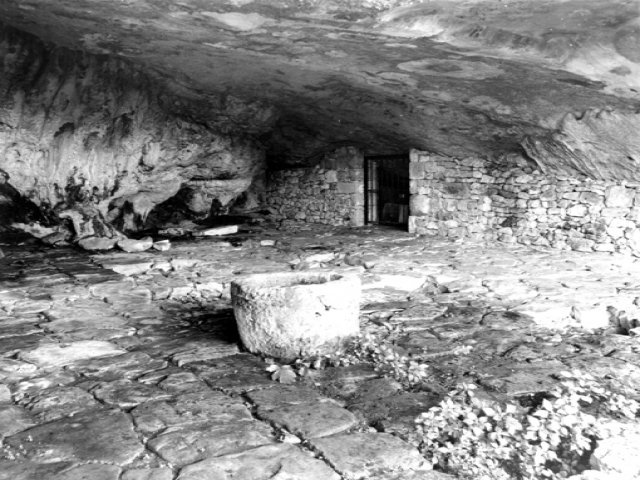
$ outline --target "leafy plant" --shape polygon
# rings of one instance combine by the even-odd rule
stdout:
[[[608,437],[607,431],[599,425],[595,415],[634,418],[639,408],[638,403],[622,394],[611,392],[589,375],[578,372],[563,372],[558,387],[537,405],[528,409],[512,403],[504,405],[478,398],[475,393],[476,385],[460,384],[441,403],[416,419],[418,433],[421,440],[420,448],[427,459],[442,469],[456,474],[465,479],[491,480],[516,479],[522,480],[559,479],[578,471],[582,457],[592,449],[594,439]]]
[[[389,375],[407,386],[415,386],[425,381],[429,376],[429,369],[427,365],[414,360],[396,350],[393,345],[388,344],[374,335],[369,333],[360,336],[353,340],[347,348],[330,357],[329,362],[334,365],[343,366],[361,363],[372,363],[379,372]]]
[[[267,365],[266,371],[271,372],[271,380],[277,381],[281,383],[286,384],[294,383],[297,378],[297,374],[295,370],[289,365],[281,365],[274,362]]]
[[[372,334],[368,333],[357,337],[353,340],[343,349],[332,355],[316,356],[297,360],[289,365],[281,365],[270,359],[266,359],[268,365],[266,370],[270,372],[272,379],[284,383],[292,383],[296,381],[297,376],[303,377],[307,375],[311,369],[324,369],[327,365],[340,366],[346,366],[365,363],[373,364],[375,368],[383,374],[391,376],[405,385],[411,387],[424,382],[429,376],[429,367],[425,364],[418,362],[399,352],[390,344]]]

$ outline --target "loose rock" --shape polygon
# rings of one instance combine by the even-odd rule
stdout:
[[[117,244],[119,248],[128,253],[141,252],[145,251],[149,249],[154,245],[152,237],[145,237],[141,239],[133,239],[125,238],[118,240]]]

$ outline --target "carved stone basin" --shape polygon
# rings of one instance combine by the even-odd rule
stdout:
[[[333,352],[359,331],[359,304],[361,292],[360,278],[333,272],[287,272],[282,273],[255,274],[231,283],[231,294],[235,317],[242,342],[249,351],[279,358],[290,359]]]

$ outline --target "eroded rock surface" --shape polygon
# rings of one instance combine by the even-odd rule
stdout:
[[[270,156],[276,162],[302,163],[330,145],[348,143],[384,153],[420,148],[457,156],[518,151],[522,141],[540,146],[527,150],[538,159],[603,174],[626,170],[626,152],[638,162],[637,145],[623,132],[632,131],[637,119],[640,68],[638,54],[639,14],[636,1],[617,0],[603,4],[597,0],[541,1],[512,0],[508,2],[443,0],[428,3],[412,0],[300,2],[296,1],[228,2],[205,5],[196,0],[168,2],[163,10],[143,1],[120,2],[63,0],[52,4],[44,0],[8,0],[0,8],[4,21],[58,45],[126,59],[150,72],[158,72],[180,104],[171,105],[214,127],[221,125],[265,135]],[[129,120],[135,129],[140,113],[134,103],[126,103],[106,122],[121,130]],[[613,109],[615,121],[603,130],[610,133],[596,136],[607,148],[587,146],[601,128],[587,119]],[[183,191],[188,204],[208,204],[212,192],[195,188]],[[187,142],[202,148],[205,138],[188,137]],[[144,165],[151,166],[154,149],[144,155]],[[579,119],[577,129],[563,118]],[[274,110],[258,108],[256,98]],[[577,145],[588,147],[584,153],[572,148]],[[266,121],[274,127],[260,132]],[[152,176],[164,170],[159,164]]]
[[[15,195],[2,194],[1,200],[17,205],[19,199],[39,208],[46,222],[65,225],[48,230],[27,225],[21,227],[41,238],[67,230],[89,250],[107,250],[113,247],[120,235],[117,230],[136,230],[143,226],[149,214],[155,207],[179,194],[179,203],[185,211],[197,216],[207,216],[213,200],[222,208],[230,206],[242,194],[245,202],[251,203],[253,184],[261,184],[264,167],[264,152],[242,133],[217,130],[179,115],[181,100],[168,98],[160,83],[151,81],[146,72],[120,59],[93,56],[49,47],[4,25],[0,29],[0,55],[4,63],[4,72],[0,81],[0,150],[2,157],[0,182]],[[269,113],[264,109],[264,114],[252,116],[256,124],[268,122]],[[218,112],[231,121],[235,114],[222,105]],[[236,102],[230,109],[241,115],[242,104]],[[121,239],[126,250],[139,247]],[[162,220],[171,221],[171,210]]]

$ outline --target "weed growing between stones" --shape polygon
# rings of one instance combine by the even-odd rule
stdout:
[[[557,387],[537,404],[527,408],[514,403],[501,404],[480,399],[474,392],[476,386],[472,384],[460,384],[441,403],[416,419],[421,452],[434,466],[465,479],[490,480],[508,480],[561,479],[584,469],[585,460],[592,451],[596,440],[611,436],[601,420],[605,418],[635,418],[639,411],[639,404],[622,393],[613,392],[588,374],[577,372],[564,372]]]
[[[392,377],[407,387],[412,387],[423,383],[429,376],[429,367],[398,352],[394,347],[378,337],[370,333],[366,333],[354,339],[344,350],[333,355],[327,360],[334,366],[346,366],[359,363],[372,363],[377,371],[384,375]]]
[[[265,359],[268,364],[266,370],[271,373],[272,379],[283,383],[291,383],[295,381],[297,376],[302,377],[306,376],[310,369],[323,369],[329,366],[346,366],[365,363],[372,364],[381,375],[389,376],[400,382],[406,387],[415,387],[426,381],[430,375],[428,365],[424,364],[398,352],[393,346],[372,333],[365,333],[355,338],[343,349],[331,355],[317,356],[296,360],[292,365],[281,365],[270,359]]]

